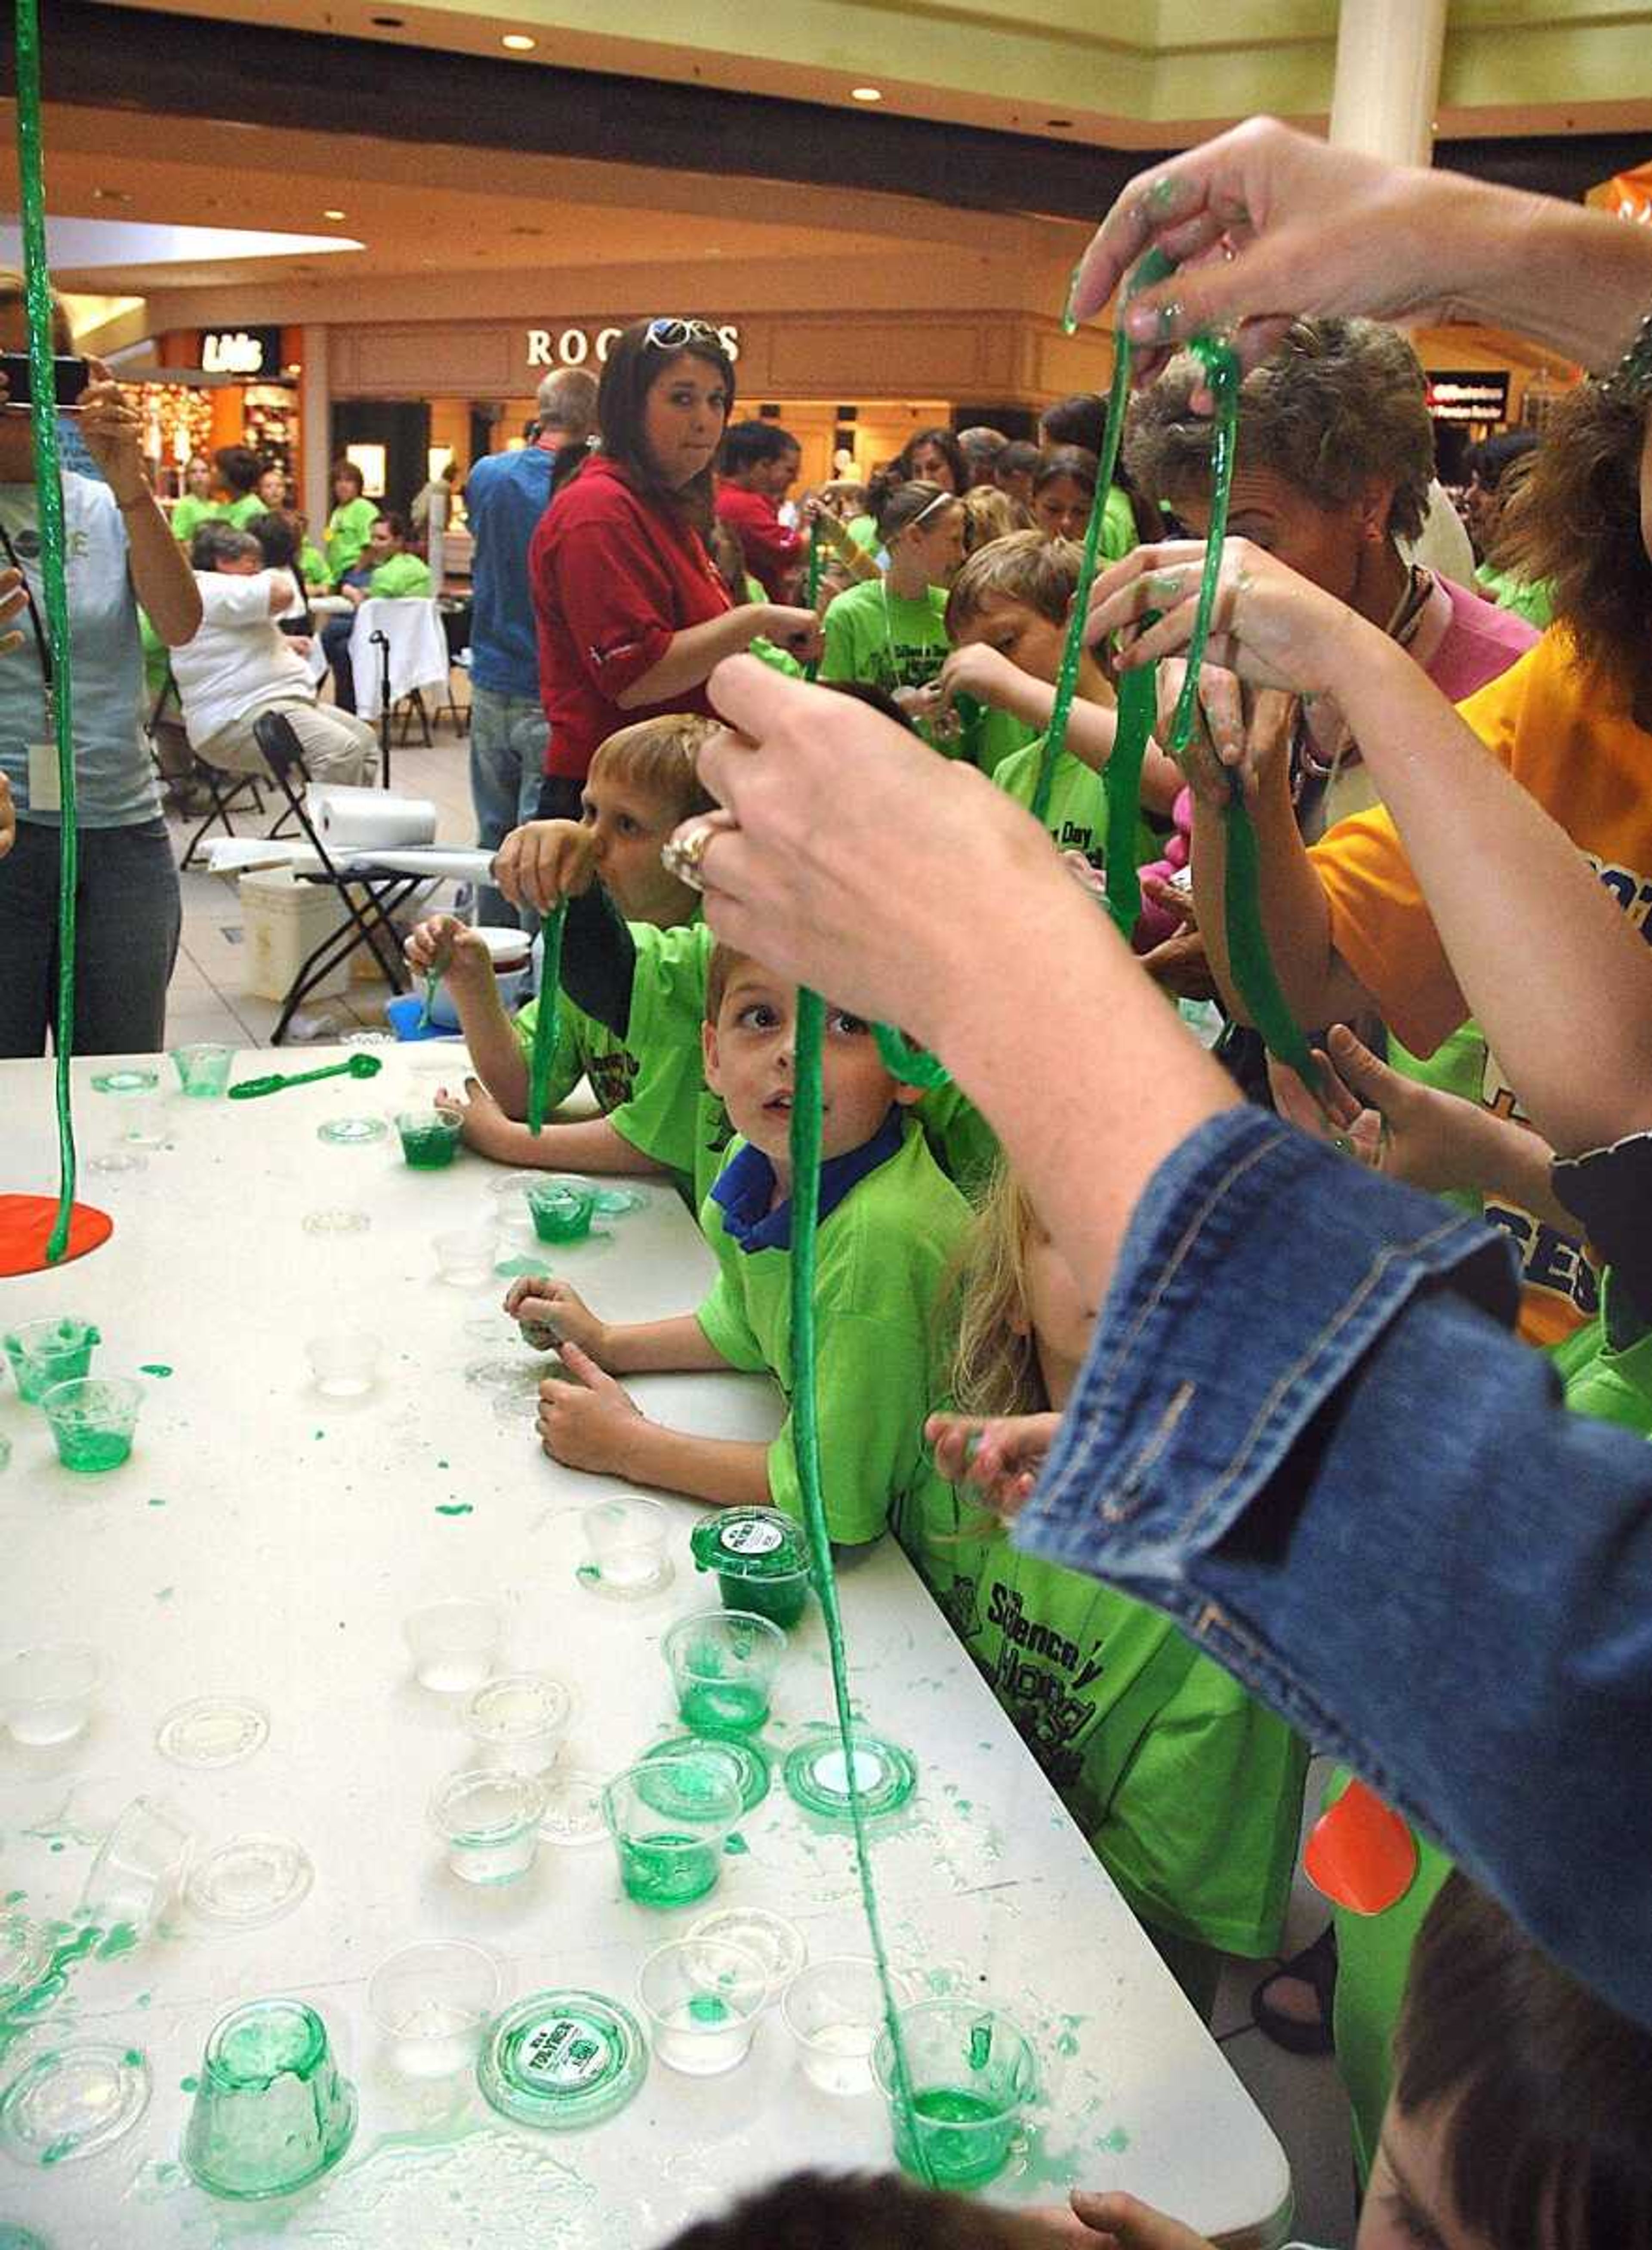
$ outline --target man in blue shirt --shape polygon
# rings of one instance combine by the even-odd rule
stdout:
[[[594,426],[597,383],[585,370],[570,369],[548,376],[538,388],[538,438],[524,449],[489,455],[473,465],[466,488],[466,504],[473,542],[471,655],[472,701],[470,773],[480,846],[494,850],[511,830],[535,816],[543,770],[549,729],[540,697],[535,623],[527,567],[529,543],[544,508],[584,454]],[[518,916],[496,888],[487,885],[479,894],[480,921],[508,927]]]

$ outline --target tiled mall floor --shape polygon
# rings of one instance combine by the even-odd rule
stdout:
[[[1338,2250],[1352,2239],[1351,2163],[1344,2103],[1331,2061],[1296,2058],[1274,2046],[1250,2022],[1250,1992],[1263,1968],[1235,1961],[1224,1977],[1212,2025],[1227,2056],[1276,2131],[1289,2157],[1296,2190],[1296,2233],[1302,2240]],[[278,1002],[249,995],[244,989],[245,953],[242,910],[234,882],[194,871],[183,876],[184,916],[183,947],[169,992],[168,1041],[208,1040],[266,1046],[280,1010]],[[396,793],[430,798],[438,807],[439,841],[468,845],[474,840],[466,739],[439,727],[432,748],[395,749],[391,757]],[[346,997],[314,1003],[316,1037],[335,1038],[355,1024],[382,1028],[386,986],[353,983]],[[1289,1950],[1306,1943],[1323,1928],[1327,1910],[1300,1877],[1286,1943]],[[1311,1775],[1307,1803],[1318,1807],[1319,1775]],[[172,824],[179,853],[191,825]],[[237,822],[243,833],[257,834],[268,823]]]

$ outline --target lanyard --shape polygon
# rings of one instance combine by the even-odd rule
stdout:
[[[52,723],[55,708],[55,677],[50,639],[43,624],[32,587],[11,537],[3,524],[0,522],[0,542],[10,567],[17,570],[21,578],[40,670],[48,726]]]

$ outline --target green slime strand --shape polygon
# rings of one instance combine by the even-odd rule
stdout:
[[[1224,808],[1225,852],[1224,904],[1227,942],[1232,976],[1248,1011],[1269,1053],[1296,1073],[1310,1093],[1324,1102],[1320,1075],[1305,1038],[1290,1013],[1267,943],[1260,902],[1260,858],[1258,842],[1238,770],[1228,770],[1229,799]],[[1199,337],[1191,346],[1206,368],[1216,407],[1212,457],[1212,507],[1198,607],[1187,652],[1187,671],[1176,710],[1169,748],[1180,763],[1191,741],[1196,710],[1199,674],[1219,588],[1236,445],[1240,380],[1238,360],[1231,347],[1220,339]]]
[[[536,1136],[542,1132],[549,1104],[550,1077],[559,1032],[560,961],[568,902],[564,897],[544,921],[540,990],[529,1060],[529,1082],[527,1121],[530,1133]]]
[[[52,293],[45,243],[38,0],[18,0],[16,17],[17,131],[32,403],[31,408],[41,548],[40,564],[55,691],[47,698],[57,750],[60,797],[58,926],[59,963],[55,1035],[55,1105],[59,1157],[59,1197],[45,1253],[48,1265],[60,1261],[67,1247],[76,1180],[71,1072],[74,1015],[78,863],[78,808],[73,725],[70,632],[65,564],[66,536],[55,403]]]
[[[823,528],[817,515],[811,522],[809,540],[805,602],[807,607],[818,616],[818,597],[823,571],[824,552]],[[811,684],[817,680],[820,659],[817,656],[809,659],[805,665],[804,676]]]
[[[1123,673],[1120,686],[1115,747],[1102,776],[1106,818],[1103,852],[1107,911],[1122,936],[1129,941],[1141,910],[1138,849],[1141,782],[1145,752],[1157,717],[1157,664],[1149,664]]]
[[[821,1060],[824,1009],[819,995],[799,987],[796,1018],[793,1107],[791,1123],[791,1303],[793,1449],[816,1586],[826,1632],[838,1731],[846,1764],[847,1787],[861,1901],[893,2053],[897,2136],[908,2138],[918,2152],[918,2173],[930,2185],[916,2123],[912,2085],[884,1941],[871,1860],[870,1842],[855,1770],[847,1668],[835,1575],[822,1494],[816,1385],[815,1282],[821,1143]]]

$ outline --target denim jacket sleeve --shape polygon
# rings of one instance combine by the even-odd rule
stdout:
[[[1255,1108],[1240,1108],[1202,1126],[1161,1166],[1137,1206],[1082,1373],[1040,1487],[1016,1525],[1018,1545],[1105,1578],[1172,1614],[1199,1643],[1324,1748],[1344,1758],[1493,1893],[1554,1956],[1624,2012],[1652,2023],[1652,1887],[1645,1874],[1652,1766],[1652,1449],[1636,1437],[1565,1412],[1549,1363],[1503,1332],[1517,1303],[1513,1266],[1500,1239],[1424,1196],[1380,1179]]]

